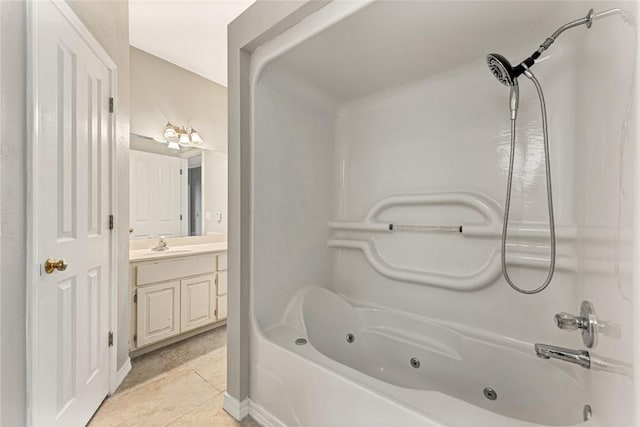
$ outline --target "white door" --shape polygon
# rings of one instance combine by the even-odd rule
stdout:
[[[112,71],[96,55],[78,28],[79,22],[66,5],[47,1],[32,3],[33,71],[32,91],[34,99],[33,171],[32,217],[35,261],[41,268],[38,276],[35,272],[32,298],[31,355],[32,376],[30,385],[32,394],[31,414],[33,426],[84,426],[109,392],[110,362],[109,340],[112,276],[111,266],[110,193],[110,147],[113,142],[112,114],[108,111],[112,89]],[[47,272],[46,261],[49,257],[59,262],[58,268]]]
[[[160,236],[171,237],[179,237],[182,233],[182,224],[183,220],[182,209],[182,183],[183,179],[182,170],[184,159],[176,157],[132,150],[130,154],[130,226],[133,230],[131,236],[133,238],[155,238]]]

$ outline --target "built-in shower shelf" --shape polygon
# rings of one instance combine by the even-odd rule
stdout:
[[[502,209],[498,203],[486,195],[475,192],[448,192],[437,193],[391,196],[375,204],[361,221],[345,220],[334,220],[329,222],[328,226],[334,233],[328,242],[328,247],[344,249],[353,249],[361,251],[370,265],[380,274],[391,279],[463,291],[469,291],[485,287],[498,279],[501,274],[501,266],[499,241],[502,231]],[[379,249],[381,236],[395,233],[432,234],[449,235],[453,238],[472,238],[488,240],[495,240],[495,245],[491,244],[484,261],[480,260],[477,270],[462,273],[458,272],[427,271],[400,266],[389,261],[382,256]],[[506,261],[511,266],[538,269],[546,269],[549,263],[547,246],[539,241],[548,239],[549,235],[548,227],[543,224],[539,225],[521,223],[509,225],[510,250]],[[380,216],[391,208],[410,207],[459,208],[471,211],[474,218],[467,223],[457,224],[411,224],[401,221],[381,220]],[[574,255],[559,253],[555,264],[559,270],[575,271],[577,267]],[[557,233],[558,240],[575,240],[577,236],[576,226],[557,226]],[[534,245],[527,245],[522,242],[536,240]]]

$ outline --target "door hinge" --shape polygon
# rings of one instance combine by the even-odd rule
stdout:
[[[109,113],[113,113],[114,111],[114,99],[115,98],[111,97],[109,99]]]
[[[180,215],[180,221],[184,220],[183,219],[183,215],[181,213]]]
[[[113,346],[114,336],[113,332],[111,330],[108,335],[108,346],[111,347]]]
[[[215,285],[218,285],[218,277],[216,273],[215,280]]]
[[[214,312],[214,317],[218,318],[217,317],[217,309],[215,309]]]
[[[136,295],[135,293],[133,300],[135,305],[136,302],[137,304],[138,298],[137,293]]]
[[[110,215],[109,216],[109,230],[113,230],[114,228],[114,215],[112,214]]]
[[[133,337],[134,343],[137,343],[137,334],[134,334]]]
[[[183,173],[182,167],[180,170],[180,175],[184,174]]]

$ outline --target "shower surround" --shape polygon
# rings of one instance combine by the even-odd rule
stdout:
[[[250,384],[251,414],[266,425],[309,426],[409,425],[416,426],[523,426],[579,425],[634,426],[634,371],[633,289],[635,161],[635,71],[637,34],[634,20],[612,17],[566,33],[539,60],[534,70],[542,85],[547,103],[557,242],[556,273],[549,287],[538,295],[520,295],[509,287],[500,273],[500,240],[510,142],[508,92],[487,72],[485,55],[496,50],[510,58],[524,58],[554,29],[594,8],[596,12],[619,5],[615,3],[533,2],[333,2],[251,53],[251,66],[251,183]],[[549,238],[540,107],[534,86],[520,78],[520,96],[507,260],[512,278],[523,287],[533,288],[544,281],[548,268]],[[602,325],[599,342],[591,351],[593,369],[535,357],[535,342],[584,350],[579,332],[565,333],[554,325],[554,315],[562,311],[577,314],[582,300],[592,301]],[[635,4],[622,4],[634,16]]]

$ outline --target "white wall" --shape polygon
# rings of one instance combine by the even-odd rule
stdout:
[[[502,206],[504,202],[509,147],[508,90],[497,83],[487,69],[483,59],[456,69],[342,106],[339,111],[336,144],[347,157],[334,160],[345,164],[343,178],[336,190],[342,192],[343,205],[336,212],[341,219],[363,219],[369,209],[385,197],[436,192],[474,191],[487,195]],[[337,249],[334,282],[337,291],[353,298],[416,314],[470,325],[522,340],[544,340],[564,344],[571,336],[551,327],[554,313],[571,309],[575,272],[564,270],[560,263],[552,286],[545,292],[532,297],[523,296],[510,289],[499,274],[487,288],[474,291],[439,289],[426,285],[396,281],[383,277],[373,270],[360,251]],[[386,262],[413,270],[439,274],[467,275],[479,270],[489,261],[491,253],[499,251],[499,234],[490,239],[447,234],[398,234],[371,236]],[[529,81],[522,82],[511,220],[512,226],[546,227],[547,217],[544,168],[537,96]],[[551,63],[539,71],[549,98],[550,132],[553,136],[551,151],[554,189],[556,194],[555,215],[558,227],[571,227],[574,223],[572,202],[563,196],[572,191],[573,171],[564,158],[572,156],[574,129],[564,124],[572,121],[571,112],[574,108],[573,86],[567,83],[573,76],[573,69]],[[425,206],[404,209],[396,208],[384,213],[384,218],[400,224],[451,225],[471,224],[478,221],[475,215],[459,207]],[[547,271],[544,264],[540,269],[515,270],[513,276],[524,288],[533,288],[545,279]],[[557,256],[572,258],[576,253],[566,241],[560,241]],[[548,256],[548,243],[542,240],[543,249],[528,248],[529,254]],[[510,318],[506,323],[498,311]],[[531,242],[520,241],[521,245],[531,246]],[[524,249],[510,246],[509,250]]]
[[[256,115],[254,144],[253,148],[254,170],[253,185],[254,193],[253,212],[255,216],[254,245],[255,251],[253,291],[255,317],[262,327],[267,327],[278,321],[295,291],[305,286],[331,286],[331,261],[330,250],[326,245],[329,235],[327,224],[331,217],[333,192],[335,179],[333,166],[334,152],[333,140],[334,124],[334,106],[327,97],[283,69],[270,67],[263,74],[255,95],[256,111],[270,113]]]
[[[637,200],[634,196],[638,185],[638,166],[633,155],[637,152],[637,111],[634,84],[637,56],[620,52],[633,52],[637,45],[637,29],[626,24],[618,17],[597,21],[599,32],[589,31],[579,43],[576,58],[577,67],[576,88],[594,87],[590,95],[581,89],[576,91],[575,125],[576,129],[574,183],[575,215],[579,228],[577,247],[579,256],[577,300],[585,299],[593,302],[599,319],[619,325],[619,336],[601,334],[599,342],[593,353],[632,364],[634,353],[634,333],[638,326],[633,319],[632,295],[638,291],[638,281],[633,281],[633,229],[638,226]],[[593,406],[610,425],[631,425],[629,408],[640,396],[634,395],[630,379],[623,376],[594,372],[584,378],[593,394]]]

